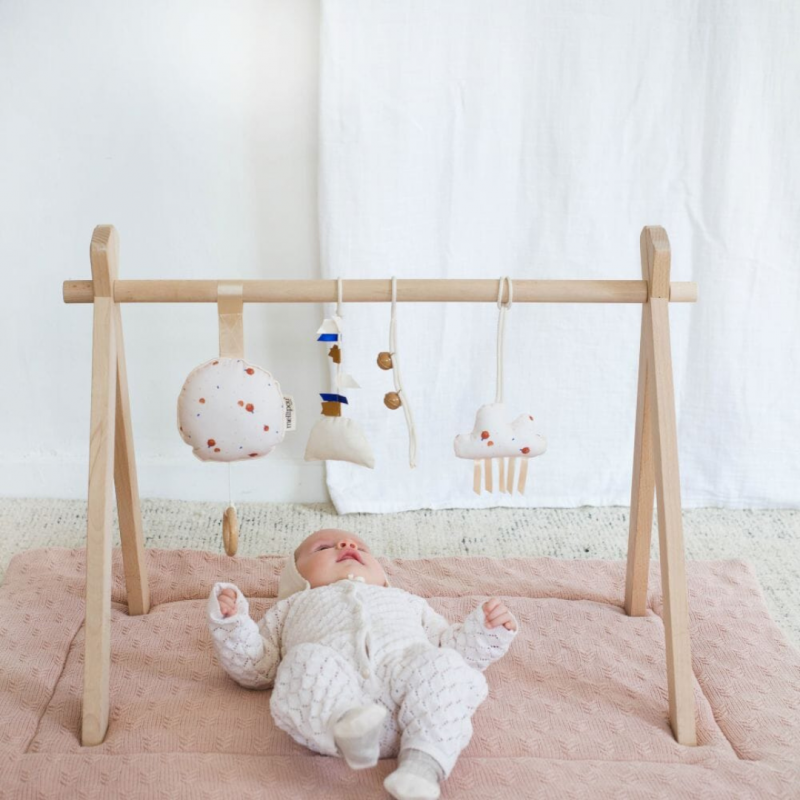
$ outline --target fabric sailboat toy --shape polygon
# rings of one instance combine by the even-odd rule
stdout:
[[[500,492],[513,493],[516,463],[520,458],[520,468],[517,488],[520,493],[524,493],[527,477],[529,459],[545,453],[547,445],[545,437],[535,431],[533,415],[523,413],[509,423],[503,399],[503,352],[505,316],[513,301],[513,286],[510,278],[500,279],[498,298],[499,314],[497,340],[497,389],[495,402],[481,406],[476,415],[475,426],[471,433],[456,436],[453,446],[457,457],[474,460],[473,488],[476,493],[481,494],[481,466],[483,462],[485,487],[488,492],[493,492],[492,462],[498,460],[498,478],[497,485]],[[504,282],[508,283],[508,303],[502,304],[502,298]]]
[[[340,278],[337,283],[338,291],[337,312],[330,318],[326,318],[317,332],[319,341],[331,345],[328,354],[336,366],[333,389],[330,393],[321,393],[322,403],[322,417],[315,424],[310,433],[304,457],[305,461],[328,460],[346,461],[374,469],[374,457],[372,449],[361,428],[354,420],[341,416],[342,405],[350,405],[342,389],[361,388],[354,378],[341,370],[342,354],[342,283]]]

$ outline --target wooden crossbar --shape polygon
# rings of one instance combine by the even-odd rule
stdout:
[[[513,281],[513,302],[582,303],[646,303],[648,298],[648,280],[518,280]],[[115,303],[217,303],[219,280],[115,280],[113,288],[113,298]],[[498,293],[498,279],[397,279],[397,302],[496,302]],[[337,302],[337,280],[241,280],[244,303],[314,303]],[[342,279],[343,300],[347,302],[391,302],[391,279]],[[63,298],[65,303],[93,303],[94,297],[92,281],[64,281]],[[676,282],[669,285],[669,302],[695,302],[697,298],[697,284],[690,282]],[[507,287],[504,296],[507,300]]]
[[[236,303],[336,302],[338,282],[329,280],[167,280],[123,281],[118,279],[119,237],[113,225],[96,226],[90,245],[92,281],[64,281],[63,302],[94,304],[87,525],[85,652],[81,737],[83,746],[99,745],[105,738],[109,720],[112,483],[116,492],[129,615],[148,614],[150,601],[135,463],[120,309],[122,303],[218,302],[235,288]],[[666,717],[679,744],[696,745],[695,715],[678,464],[677,434],[669,324],[669,303],[697,301],[696,283],[670,282],[670,247],[666,232],[658,226],[645,226],[640,237],[642,280],[514,280],[514,302],[641,303],[642,315],[626,585],[624,607],[629,616],[646,615],[654,500],[657,496],[660,561],[669,708]],[[499,279],[397,279],[397,302],[497,302]],[[342,280],[345,302],[391,302],[391,279]],[[220,317],[221,347],[228,341],[230,325]],[[220,306],[221,316],[231,316],[228,298]]]

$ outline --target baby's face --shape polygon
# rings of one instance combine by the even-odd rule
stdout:
[[[387,579],[382,567],[372,554],[361,538],[349,532],[337,529],[322,529],[312,534],[303,541],[295,551],[295,562],[299,573],[307,580],[312,588],[327,585],[346,578],[350,574],[363,577],[366,583],[384,586]]]

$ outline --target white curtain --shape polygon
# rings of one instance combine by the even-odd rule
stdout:
[[[792,2],[681,0],[569,0],[322,0],[320,212],[323,271],[326,278],[402,278],[641,279],[639,236],[643,225],[663,225],[672,245],[672,280],[698,283],[699,302],[669,306],[683,506],[800,507],[800,47],[800,6]],[[374,363],[379,350],[389,350],[389,304],[349,304],[344,296],[344,367],[363,387],[349,391],[345,414],[359,422],[375,449],[376,469],[328,461],[328,488],[339,513],[451,507],[625,505],[630,501],[641,307],[637,305],[514,304],[506,322],[504,398],[510,418],[529,412],[548,441],[547,453],[531,461],[526,495],[472,492],[472,462],[454,457],[453,438],[472,429],[478,407],[495,399],[495,304],[398,303],[398,342],[404,386],[417,424],[418,466],[410,470],[404,413],[382,405],[393,378]]]

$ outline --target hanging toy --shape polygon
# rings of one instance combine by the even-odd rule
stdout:
[[[304,457],[306,461],[327,460],[346,461],[374,469],[374,456],[370,445],[358,424],[353,420],[341,415],[342,405],[349,405],[347,398],[341,393],[341,389],[360,388],[359,384],[348,374],[341,371],[342,357],[342,281],[340,277],[337,282],[337,311],[331,318],[326,318],[317,332],[317,341],[331,344],[328,355],[336,366],[333,389],[331,393],[321,393],[322,403],[322,418],[317,421],[310,432]]]
[[[218,291],[220,355],[196,367],[185,380],[177,404],[178,428],[183,441],[193,447],[193,454],[202,461],[228,462],[229,504],[223,515],[223,541],[226,553],[231,556],[237,552],[239,527],[231,492],[231,463],[264,457],[283,441],[285,432],[295,427],[292,397],[283,397],[279,383],[267,370],[243,360],[243,304],[241,283],[219,282]]]
[[[498,460],[498,488],[500,492],[513,493],[516,461],[520,459],[520,470],[517,488],[520,493],[524,493],[527,477],[529,459],[545,453],[547,445],[545,437],[535,431],[533,416],[524,413],[509,424],[503,400],[503,359],[505,316],[513,301],[513,286],[510,278],[504,277],[500,282],[497,305],[500,310],[497,333],[497,387],[495,403],[484,405],[478,410],[473,431],[469,434],[461,434],[455,437],[454,446],[456,457],[474,459],[473,486],[475,493],[481,494],[481,462],[484,466],[484,480],[486,491],[493,492],[492,460]],[[508,283],[508,300],[506,304],[501,303],[504,281]]]
[[[391,283],[392,304],[391,309],[390,336],[390,352],[384,351],[377,356],[377,365],[384,370],[393,370],[395,391],[387,393],[384,398],[384,403],[391,411],[403,407],[409,434],[409,464],[412,469],[416,467],[416,439],[415,428],[408,398],[402,388],[396,339],[396,278],[392,276]]]

